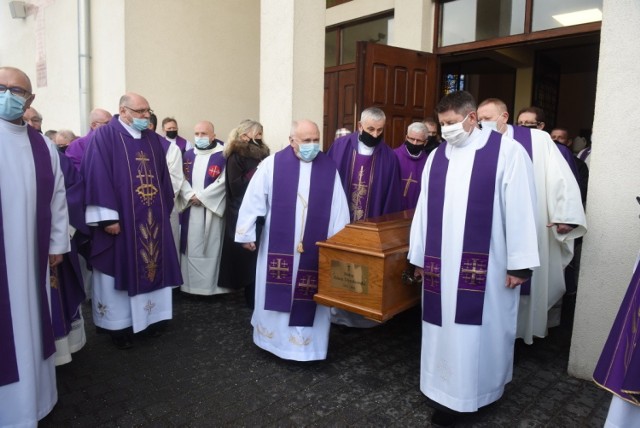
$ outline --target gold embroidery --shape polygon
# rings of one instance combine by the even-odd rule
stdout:
[[[477,258],[472,258],[471,261],[465,260],[461,269],[462,278],[470,285],[479,285],[476,281],[484,282],[486,279],[487,271],[487,267],[486,263],[482,260]]]
[[[406,181],[406,183],[405,188],[403,193],[403,197],[406,197],[410,187],[411,182],[412,183],[418,183],[418,181],[412,179],[412,173],[414,172],[411,172],[409,177],[405,179],[402,179],[402,181]]]
[[[158,188],[153,183],[154,175],[148,164],[150,160],[146,153],[141,151],[136,154],[136,159],[139,163],[136,178],[140,180],[140,184],[135,190],[144,205],[151,206],[155,197],[158,193]]]
[[[256,329],[258,333],[259,334],[269,339],[272,339],[274,335],[274,333],[272,332],[270,332],[260,324],[257,324]]]
[[[368,193],[368,185],[362,182],[364,172],[364,168],[365,167],[361,166],[358,175],[358,182],[352,185],[353,189],[351,196],[351,207],[353,214],[353,220],[356,221],[360,220],[364,218],[365,211],[362,205],[362,198],[366,197]]]
[[[435,262],[431,261],[424,269],[424,278],[423,280],[426,286],[433,288],[437,288],[440,284],[440,266]]]
[[[307,346],[312,342],[312,338],[310,337],[304,338],[306,337],[297,337],[292,334],[291,334],[289,338],[289,342],[295,345],[300,346]]]
[[[50,268],[50,287],[53,289],[58,289],[59,287],[58,273],[57,266],[55,267]]]
[[[158,236],[160,228],[153,217],[153,213],[150,208],[148,212],[146,224],[139,225],[139,230],[141,235],[141,242],[142,248],[140,251],[140,255],[143,260],[145,265],[146,275],[149,281],[153,281],[156,275],[158,266],[158,260],[160,253],[160,244],[158,240]]]
[[[289,266],[287,262],[281,258],[277,258],[270,263],[268,270],[271,277],[275,279],[280,279],[285,278],[285,276],[290,270]]]
[[[304,291],[302,291],[305,296],[313,295],[317,290],[317,285],[316,281],[312,275],[307,275],[299,281],[298,286]]]

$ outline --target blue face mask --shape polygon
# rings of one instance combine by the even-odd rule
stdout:
[[[320,150],[320,143],[300,143],[299,146],[299,156],[302,160],[306,162],[310,162],[314,160]]]
[[[195,137],[194,140],[195,146],[199,149],[204,149],[208,147],[211,143],[208,137]]]
[[[133,118],[132,127],[137,130],[139,131],[143,131],[148,128],[149,123],[149,119],[143,118],[144,119],[137,118]]]
[[[24,106],[26,101],[23,97],[17,96],[13,94],[7,89],[4,93],[0,93],[0,118],[8,121],[12,121],[17,119],[23,116],[24,112]]]

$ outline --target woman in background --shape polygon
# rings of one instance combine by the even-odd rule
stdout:
[[[262,140],[263,127],[260,123],[252,120],[243,120],[230,134],[224,149],[224,155],[226,159],[226,188],[225,231],[221,263],[221,269],[219,282],[221,287],[236,289],[244,288],[246,302],[249,308],[254,309],[255,278],[257,251],[251,252],[242,248],[241,244],[236,243],[234,239],[239,210],[248,185],[260,162],[269,155],[269,149]],[[256,234],[257,246],[261,232],[260,225]]]

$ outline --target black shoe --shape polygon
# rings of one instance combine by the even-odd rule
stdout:
[[[455,414],[450,413],[440,410],[435,410],[431,418],[431,422],[434,427],[445,428],[450,427],[454,427],[456,423],[457,418]]]
[[[117,348],[121,350],[125,350],[130,349],[133,347],[133,343],[132,338],[130,335],[126,334],[112,334],[111,339],[112,337],[112,341]]]

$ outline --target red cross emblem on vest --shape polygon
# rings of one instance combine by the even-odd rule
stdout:
[[[219,176],[221,171],[219,166],[215,165],[213,165],[208,168],[207,173],[210,177],[214,178],[214,179]]]

